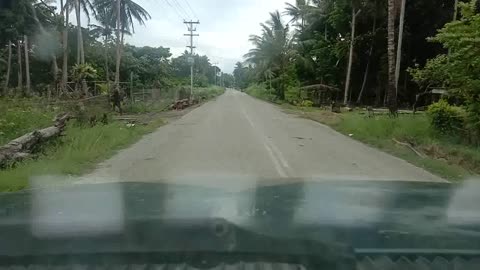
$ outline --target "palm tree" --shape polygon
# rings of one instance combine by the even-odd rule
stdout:
[[[17,87],[19,91],[23,91],[23,74],[22,55],[22,46],[20,39],[18,39],[17,42],[17,54],[18,72],[18,83]]]
[[[397,112],[397,96],[395,84],[395,49],[395,4],[395,0],[388,0],[388,21],[387,30],[388,34],[387,37],[387,44],[388,66],[388,80],[387,99],[387,103],[391,113],[394,114]]]
[[[82,10],[90,21],[90,15],[91,11],[95,16],[96,10],[91,0],[67,0],[68,9],[67,10],[67,14],[71,10],[75,10],[76,19],[77,25],[77,64],[85,64],[85,56],[83,38],[81,22],[81,12]]]
[[[31,94],[31,87],[30,68],[29,47],[28,36],[26,35],[24,35],[24,42],[25,60],[25,64],[26,86],[25,92],[27,96]]]
[[[279,77],[285,73],[287,65],[291,57],[292,52],[292,44],[293,40],[289,36],[289,27],[283,24],[280,13],[277,11],[270,14],[270,20],[261,24],[262,30],[262,35],[251,35],[250,40],[254,46],[245,56],[247,62],[254,64],[257,72],[257,76],[264,77],[265,71],[269,70]],[[285,88],[283,82],[280,82],[279,88],[277,90],[277,95],[280,99],[284,99]]]
[[[97,9],[97,13],[95,18],[101,25],[89,24],[90,29],[90,33],[94,36],[99,37],[99,36],[103,37],[105,53],[105,73],[106,81],[110,80],[109,72],[108,51],[109,42],[113,33],[113,29],[115,29],[115,21],[110,17],[107,9]]]
[[[349,59],[348,64],[347,71],[344,96],[344,105],[348,104],[349,98],[349,90],[351,77],[351,73],[353,61],[354,44],[355,38],[356,23],[356,19],[359,14],[362,11],[359,9],[357,10],[352,4],[352,11],[351,32],[351,38],[350,42]]]
[[[61,84],[60,88],[62,93],[66,90],[66,88],[68,80],[68,39],[69,17],[70,11],[69,6],[69,2],[72,0],[65,0],[65,6],[64,4],[64,0],[61,0],[61,4],[62,32],[62,46],[63,54],[62,73],[62,77]]]
[[[6,80],[5,78],[4,90],[3,94],[7,94],[9,83],[11,70],[12,54],[12,43],[10,39],[8,42],[8,52],[7,67]]]
[[[134,25],[135,21],[144,26],[146,20],[151,18],[150,14],[142,7],[134,2],[133,0],[96,0],[95,5],[98,10],[106,10],[109,15],[116,24],[116,40],[117,44],[115,82],[116,87],[118,90],[120,78],[120,66],[122,54],[122,49],[125,33],[131,32],[134,33]]]
[[[287,7],[286,6],[285,11],[284,13],[292,17],[291,21],[288,23],[295,22],[300,22],[299,26],[300,26],[301,30],[303,30],[305,26],[307,14],[308,16],[310,9],[310,1],[308,0],[296,0],[296,4],[294,5],[290,3],[285,3]]]

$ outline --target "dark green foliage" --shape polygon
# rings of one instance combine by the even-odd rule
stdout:
[[[377,0],[357,1],[345,0],[301,1],[287,5],[284,13],[290,15],[291,21],[287,26],[272,13],[272,19],[261,25],[262,35],[252,37],[253,49],[246,56],[247,62],[251,62],[254,74],[246,79],[249,83],[265,83],[268,87],[271,81],[265,74],[268,70],[273,73],[272,85],[279,97],[291,86],[280,83],[274,84],[284,73],[288,73],[291,65],[295,68],[294,76],[301,86],[323,84],[343,89],[345,85],[352,16],[352,8],[361,11],[357,17],[353,56],[353,60],[349,100],[356,101],[364,84],[363,97],[359,99],[362,103],[383,105],[387,82],[387,1]],[[453,0],[421,0],[419,1],[407,1],[401,66],[398,95],[400,107],[409,107],[413,105],[416,94],[425,90],[422,86],[418,86],[407,72],[408,68],[418,64],[422,65],[429,59],[440,53],[447,53],[443,47],[425,40],[453,19]],[[245,78],[240,68],[236,68],[237,73],[236,78]],[[369,68],[365,77],[367,63]]]
[[[441,44],[451,52],[448,54],[441,54],[428,61],[424,67],[409,70],[415,80],[421,87],[436,86],[444,86],[448,90],[449,94],[455,102],[462,104],[467,112],[467,122],[465,126],[468,131],[467,135],[470,142],[479,143],[478,135],[480,134],[480,80],[478,76],[480,73],[480,48],[478,45],[480,22],[480,14],[476,13],[476,0],[473,0],[467,3],[460,3],[461,16],[460,20],[446,24],[430,41]],[[445,123],[449,129],[449,123]]]
[[[463,133],[465,122],[465,111],[460,108],[449,105],[447,101],[442,100],[437,103],[430,105],[428,109],[428,114],[431,120],[432,126],[439,132],[443,134],[451,135],[456,134]]]

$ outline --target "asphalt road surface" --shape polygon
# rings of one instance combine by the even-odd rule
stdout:
[[[336,132],[328,127],[313,121],[286,114],[273,105],[256,99],[235,90],[227,90],[225,94],[190,112],[181,118],[160,128],[137,143],[100,165],[96,171],[84,177],[80,182],[137,181],[236,186],[247,186],[260,182],[293,181],[304,178],[323,180],[341,179],[348,180],[398,180],[421,181],[445,181],[404,161],[372,148]]]

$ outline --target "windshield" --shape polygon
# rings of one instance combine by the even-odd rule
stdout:
[[[315,239],[327,245],[340,242],[354,248],[452,248],[476,250],[466,238],[466,231],[475,236],[480,216],[475,207],[478,201],[476,177],[480,170],[480,91],[479,2],[475,0],[390,0],[386,1],[306,0],[223,1],[207,0],[4,0],[0,1],[0,203],[0,224],[28,223],[28,234],[43,239],[128,233],[130,218],[167,221],[212,219],[253,232],[282,237]],[[379,235],[400,241],[385,244]]]

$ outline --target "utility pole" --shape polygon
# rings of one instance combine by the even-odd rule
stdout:
[[[193,52],[196,47],[193,44],[193,37],[195,36],[199,37],[199,34],[193,34],[196,30],[193,25],[197,25],[201,23],[199,21],[193,22],[195,21],[183,21],[185,22],[183,23],[187,25],[187,28],[190,33],[188,34],[184,34],[184,36],[189,36],[190,38],[190,46],[187,46],[187,48],[190,48],[190,57],[189,61],[191,66],[191,92],[190,97],[192,100],[193,96],[193,80],[194,76],[193,72],[194,62],[194,57]]]

